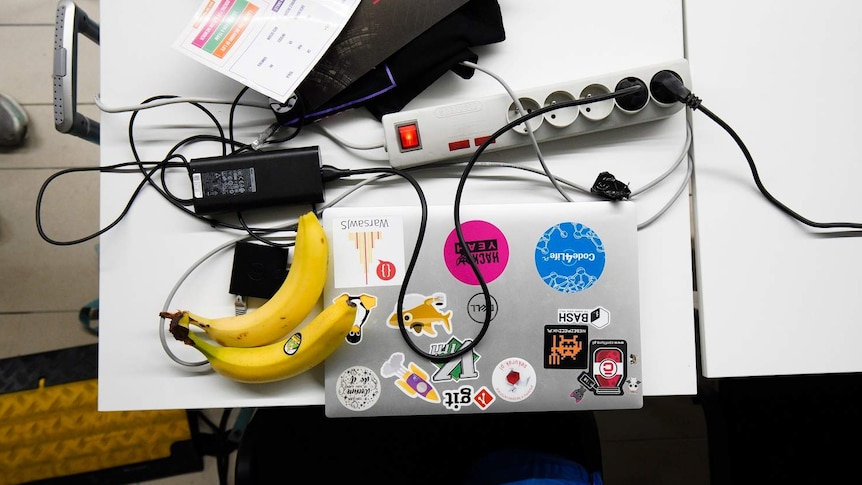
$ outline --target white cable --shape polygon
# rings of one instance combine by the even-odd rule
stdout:
[[[686,138],[681,152],[675,163],[669,167],[667,171],[662,174],[642,187],[632,191],[631,196],[634,197],[647,190],[653,187],[662,181],[678,168],[682,161],[687,157],[692,141],[692,132],[690,124],[686,123]]]
[[[117,113],[137,111],[169,105],[173,104],[184,103],[215,104],[223,104],[230,105],[235,101],[231,100],[206,98],[192,97],[180,97],[161,99],[146,103],[134,105],[122,106],[110,106],[103,103],[98,93],[94,98],[95,105],[102,111],[108,113]],[[239,102],[238,105],[270,109],[269,104],[246,102]]]
[[[693,169],[693,165],[691,157],[687,157],[688,161],[687,166],[686,175],[676,192],[670,200],[655,214],[643,222],[638,224],[637,229],[640,230],[652,223],[667,211],[676,201],[680,196],[685,188],[688,186]]]
[[[571,198],[562,188],[551,173],[547,166],[529,121],[525,121],[524,124],[537,157],[546,175],[556,189],[568,202],[572,202]],[[488,75],[497,80],[510,96],[522,117],[528,114],[522,105],[519,98],[504,80],[496,74],[470,61],[461,61],[462,65],[478,70]]]
[[[252,239],[250,235],[244,235],[219,245],[205,254],[192,264],[180,277],[169,292],[162,308],[162,312],[168,312],[175,296],[179,289],[189,276],[202,264],[216,254],[240,242]],[[364,179],[343,193],[320,206],[316,213],[321,214],[326,209],[331,207],[362,187],[380,179],[390,176],[392,174],[383,174]],[[160,341],[163,349],[174,362],[187,367],[195,367],[205,365],[207,361],[190,362],[182,360],[171,351],[167,341],[165,329],[165,318],[160,316],[159,325]],[[275,231],[285,230],[299,222],[293,220],[271,230]]]
[[[383,141],[366,144],[362,144],[351,142],[338,135],[333,131],[318,123],[310,126],[320,129],[319,130],[324,134],[340,145],[344,147],[356,150],[370,150],[382,148],[385,146]]]

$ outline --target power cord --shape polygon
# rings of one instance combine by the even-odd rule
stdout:
[[[755,184],[762,195],[777,208],[794,219],[810,227],[825,229],[843,228],[848,229],[862,229],[862,223],[844,222],[819,222],[810,220],[791,209],[771,194],[762,183],[752,155],[738,134],[723,120],[702,104],[701,99],[696,96],[687,88],[679,77],[670,71],[662,71],[655,76],[651,84],[653,94],[659,101],[668,102],[681,102],[693,111],[700,111],[717,124],[730,135],[742,152],[747,162]]]
[[[573,202],[572,198],[564,191],[557,180],[552,174],[545,161],[532,127],[529,123],[525,123],[524,125],[535,153],[544,172],[553,186],[567,202]],[[472,62],[462,60],[461,65],[478,70],[494,78],[504,89],[510,97],[519,112],[520,116],[524,116],[528,114],[517,95],[507,83],[500,76],[493,72]]]
[[[463,170],[456,191],[453,210],[454,226],[458,241],[464,252],[471,269],[476,277],[484,297],[485,309],[485,315],[479,331],[475,338],[452,354],[436,356],[423,351],[417,350],[420,355],[435,362],[445,361],[465,354],[473,349],[485,335],[490,325],[493,305],[489,288],[467,243],[461,225],[461,217],[460,212],[462,195],[469,174],[483,152],[502,135],[514,127],[527,122],[533,118],[555,110],[603,101],[637,93],[643,90],[642,86],[636,85],[609,93],[595,96],[567,101],[543,107],[517,118],[501,127],[491,135],[476,149]],[[399,300],[398,313],[399,327],[403,327],[403,317],[401,313],[401,303]]]

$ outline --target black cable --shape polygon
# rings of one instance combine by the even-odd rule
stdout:
[[[813,221],[801,215],[787,206],[772,195],[765,187],[760,178],[752,156],[744,143],[737,133],[724,121],[700,103],[698,109],[727,132],[736,143],[742,152],[746,159],[755,184],[760,192],[766,199],[780,210],[798,221],[808,226],[817,228],[830,229],[839,228],[862,229],[862,223],[842,222],[821,222]]]
[[[172,193],[168,187],[166,178],[165,176],[166,172],[163,168],[160,172],[160,180],[163,192],[169,198],[176,203],[185,206],[193,205],[193,199],[182,199]],[[180,159],[184,168],[190,173],[190,165],[187,159],[182,154],[172,154],[164,160],[168,161],[175,158]]]
[[[372,173],[390,173],[403,177],[413,185],[419,195],[422,208],[422,213],[418,237],[400,289],[396,309],[399,329],[404,340],[411,349],[424,358],[436,363],[442,363],[465,355],[478,345],[489,328],[492,304],[490,292],[482,274],[467,244],[461,229],[460,216],[460,205],[464,186],[467,176],[483,151],[500,136],[512,128],[532,118],[554,110],[602,101],[638,92],[644,88],[640,86],[632,86],[612,93],[554,104],[531,112],[508,123],[494,133],[478,147],[462,172],[455,198],[454,212],[455,228],[459,243],[465,250],[469,264],[481,287],[486,306],[485,318],[479,331],[475,337],[456,351],[444,354],[432,354],[421,349],[414,343],[404,324],[403,303],[407,288],[418,258],[427,223],[427,206],[424,195],[418,183],[408,172],[390,168],[382,168],[358,170],[344,170],[325,165],[322,170],[324,182],[353,175]]]
[[[462,355],[460,351],[453,354],[435,355],[424,351],[415,344],[410,336],[404,323],[403,305],[408,285],[417,263],[426,231],[428,214],[427,201],[422,188],[414,177],[405,171],[393,168],[384,167],[365,169],[339,169],[329,166],[324,166],[322,170],[324,181],[330,181],[351,176],[378,173],[386,173],[396,175],[408,181],[414,188],[420,201],[421,213],[420,222],[415,245],[406,269],[403,281],[400,287],[396,307],[399,330],[403,339],[414,352],[434,362],[444,362],[454,357]]]
[[[671,97],[687,106],[693,111],[700,111],[728,133],[742,152],[747,162],[755,184],[762,195],[779,210],[805,225],[816,228],[827,229],[843,228],[848,229],[862,229],[862,223],[844,222],[821,222],[813,221],[801,215],[787,206],[772,195],[766,188],[761,180],[752,155],[740,137],[726,122],[702,105],[701,99],[694,95],[683,83],[679,77],[664,71],[655,76],[662,89],[662,94]]]
[[[176,152],[185,145],[198,142],[219,142],[222,146],[222,156],[227,156],[227,146],[231,145],[232,155],[248,150],[251,146],[237,142],[233,138],[232,128],[234,111],[242,96],[248,89],[244,88],[236,97],[231,107],[230,120],[231,127],[230,138],[225,138],[222,126],[212,112],[198,103],[192,102],[188,103],[196,107],[206,114],[218,131],[219,135],[213,135],[201,134],[188,137],[175,144],[168,152],[165,158],[169,159],[175,156]],[[211,217],[203,216],[186,207],[187,201],[179,199],[171,194],[166,190],[162,190],[151,180],[150,184],[160,195],[186,214],[206,223],[213,227],[218,227],[247,232],[254,238],[253,232],[260,232],[260,229],[247,227],[243,224],[237,225],[218,220]],[[140,160],[134,136],[134,127],[137,116],[141,110],[135,110],[129,120],[128,133],[130,148],[135,159]],[[141,104],[145,104],[160,99],[173,98],[178,97],[173,95],[159,95],[148,98]],[[191,178],[191,172],[189,167],[189,178]]]
[[[37,231],[42,239],[51,244],[63,246],[79,244],[95,238],[106,232],[115,226],[126,216],[138,194],[148,182],[156,171],[168,166],[182,166],[182,164],[171,163],[167,161],[155,162],[134,161],[101,167],[80,167],[64,169],[53,174],[44,181],[37,195],[35,211],[35,220]],[[41,212],[44,195],[49,184],[60,176],[71,173],[97,171],[102,173],[121,172],[117,169],[128,166],[141,166],[141,164],[148,165],[152,164],[153,168],[145,172],[144,177],[133,192],[121,213],[115,220],[103,228],[87,236],[78,239],[62,241],[54,239],[48,236],[43,229]],[[137,170],[128,173],[136,173]]]
[[[267,144],[277,144],[286,142],[295,138],[299,135],[305,125],[305,116],[308,109],[303,97],[297,94],[296,97],[296,107],[299,109],[295,125],[289,121],[283,121],[286,115],[281,115],[281,124],[279,128],[293,127],[295,129],[281,138],[266,141]],[[271,135],[274,135],[279,131],[277,130]]]
[[[267,245],[278,248],[284,248],[293,246],[293,243],[278,243],[267,239],[258,234],[259,232],[263,233],[268,232],[275,232],[275,230],[266,231],[253,229],[247,225],[242,214],[242,211],[237,211],[237,218],[243,228],[248,233],[250,237]]]
[[[554,110],[598,102],[636,93],[643,89],[641,86],[632,86],[610,93],[558,103],[535,110],[508,123],[489,136],[475,151],[463,170],[456,192],[453,211],[455,229],[459,243],[463,249],[472,270],[480,285],[485,302],[485,315],[480,330],[473,340],[453,354],[446,355],[444,361],[464,354],[472,350],[484,336],[490,326],[492,304],[490,292],[486,282],[471,251],[468,246],[461,227],[460,210],[462,196],[467,177],[483,151],[500,136],[512,128],[533,118]],[[422,356],[429,357],[424,352]],[[399,303],[399,312],[402,310]]]
[[[249,87],[245,85],[239,92],[230,106],[228,130],[229,134],[229,139],[232,144],[235,140],[234,133],[234,119],[235,111],[240,101],[244,94],[248,91]],[[237,150],[232,146],[232,153],[236,153]]]
[[[101,167],[84,167],[64,169],[52,174],[43,183],[36,198],[35,221],[37,231],[42,239],[51,244],[58,245],[75,245],[94,239],[117,225],[127,214],[143,187],[148,184],[156,190],[161,196],[183,212],[211,226],[247,232],[251,237],[259,238],[259,234],[277,232],[274,230],[249,227],[242,220],[240,226],[198,214],[187,207],[193,203],[192,199],[182,199],[171,192],[167,185],[165,174],[165,168],[185,168],[191,180],[191,169],[188,160],[176,151],[189,144],[200,142],[216,142],[222,144],[222,156],[227,156],[227,147],[231,146],[234,154],[251,149],[250,146],[225,137],[223,128],[215,116],[199,103],[190,102],[206,114],[216,127],[218,135],[201,134],[188,137],[175,144],[161,162],[143,161],[138,152],[134,134],[134,125],[140,110],[135,110],[130,117],[128,128],[129,145],[135,161],[122,163]],[[97,171],[104,173],[141,173],[144,177],[133,192],[121,213],[114,221],[96,232],[81,238],[63,241],[50,238],[44,230],[42,223],[42,208],[44,196],[48,186],[58,177],[71,173]],[[177,98],[173,95],[160,95],[148,98],[142,104],[161,99]],[[158,183],[152,178],[156,171],[160,171],[160,179]],[[137,170],[122,170],[123,167],[137,167]],[[238,103],[242,93],[234,101],[233,109]],[[170,162],[174,159],[179,159],[182,163]]]

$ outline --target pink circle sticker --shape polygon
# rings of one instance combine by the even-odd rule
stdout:
[[[508,243],[503,233],[494,225],[485,221],[473,220],[461,224],[462,232],[468,248],[473,256],[486,283],[490,283],[502,274],[508,262],[509,256],[509,250]],[[478,280],[467,258],[467,253],[459,242],[457,232],[453,229],[447,238],[443,250],[444,261],[451,274],[461,282],[472,285],[478,285]]]

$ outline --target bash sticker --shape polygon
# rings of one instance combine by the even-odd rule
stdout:
[[[509,255],[509,247],[506,237],[500,229],[487,221],[473,220],[461,224],[461,229],[467,248],[475,261],[485,282],[490,283],[500,276],[507,266]],[[470,264],[467,252],[458,239],[457,232],[453,229],[446,239],[443,250],[444,261],[451,274],[462,283],[478,286],[479,282]]]
[[[444,313],[440,310],[445,309],[447,302],[445,294],[439,292],[428,296],[414,293],[405,295],[402,314],[405,327],[418,335],[425,335],[431,337],[437,337],[436,327],[441,326],[447,334],[452,334],[451,314],[451,310]],[[390,315],[387,321],[388,327],[399,328],[397,307]]]
[[[393,286],[402,284],[405,267],[405,252],[403,222],[401,216],[374,216],[363,217],[335,218],[332,222],[332,236],[331,244],[333,253],[334,285],[339,288],[354,287]]]
[[[603,307],[599,306],[591,310],[587,309],[557,309],[557,323],[562,324],[588,324],[598,329],[606,328],[610,323],[611,319],[611,315],[609,311]]]
[[[355,366],[347,369],[339,375],[336,384],[336,394],[340,403],[346,408],[355,411],[362,411],[372,408],[377,401],[380,395],[381,387],[381,383],[379,378],[375,372],[369,368],[362,366]]]
[[[412,398],[419,398],[431,403],[440,403],[441,399],[439,394],[430,382],[428,373],[411,361],[407,367],[404,366],[405,355],[401,352],[397,352],[392,354],[388,360],[381,366],[381,375],[386,378],[396,377],[396,385],[408,396]]]
[[[539,276],[551,288],[564,293],[574,293],[586,290],[595,284],[602,275],[605,264],[605,249],[599,236],[590,228],[580,223],[564,222],[556,225],[545,231],[536,244],[535,263]]]
[[[502,360],[495,368],[492,375],[492,385],[497,396],[509,402],[518,402],[527,399],[535,389],[536,383],[536,374],[534,369],[530,363],[523,359],[515,357]]]
[[[544,353],[545,357],[544,368],[551,369],[587,369],[589,361],[588,356],[588,327],[573,325],[545,325],[544,330]]]

